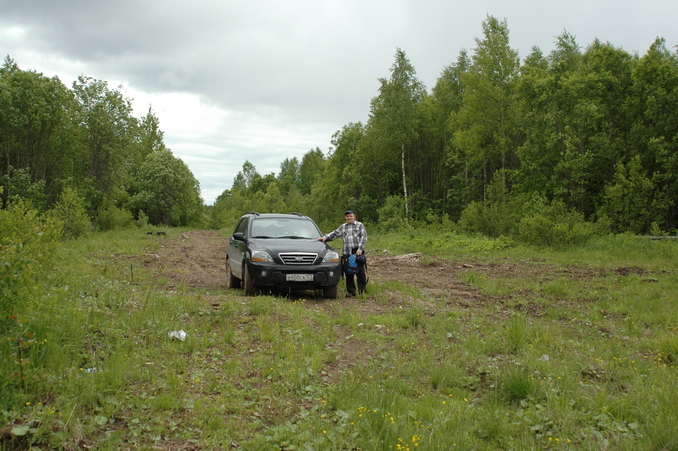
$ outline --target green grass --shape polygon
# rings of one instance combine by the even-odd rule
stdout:
[[[0,411],[5,433],[0,449],[54,448],[139,449],[170,448],[430,450],[439,449],[678,449],[678,314],[678,244],[645,240],[627,236],[602,238],[586,246],[569,250],[529,249],[508,242],[446,233],[413,233],[371,237],[370,245],[393,253],[423,252],[426,259],[458,260],[528,268],[533,272],[517,275],[475,269],[459,274],[459,281],[497,301],[458,307],[401,281],[371,281],[368,296],[333,301],[267,296],[244,298],[239,290],[207,291],[170,285],[139,265],[131,256],[158,252],[157,242],[140,233],[101,234],[61,246],[55,267],[41,283],[40,311],[18,321],[0,342]],[[167,332],[182,329],[189,333],[185,342],[169,338]]]

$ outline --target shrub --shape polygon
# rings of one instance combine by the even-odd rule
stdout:
[[[135,225],[139,228],[144,228],[148,226],[149,220],[148,222],[148,217],[144,212],[140,210],[138,214],[138,219],[135,220]]]
[[[487,200],[483,202],[471,202],[462,212],[459,224],[462,230],[473,233],[481,233],[490,237],[513,236],[520,218],[521,207],[524,201],[520,196],[512,196],[503,185],[502,177],[496,175],[487,191]]]
[[[561,204],[553,204],[542,211],[521,218],[518,228],[518,237],[523,243],[540,246],[563,247],[583,244],[593,237],[600,234],[601,230],[596,224],[585,221],[583,215],[575,211],[569,211]]]
[[[659,181],[655,177],[649,176],[643,168],[640,156],[636,156],[625,165],[621,162],[616,165],[613,183],[605,187],[602,203],[598,213],[608,215],[613,221],[613,227],[615,231],[630,231],[637,234],[649,232],[653,222],[658,223],[663,223],[662,212],[666,210],[666,205],[662,202],[658,187]]]
[[[23,202],[17,202],[10,205],[7,210],[0,210],[0,330],[4,329],[10,316],[23,314],[28,310],[35,284],[35,276],[45,267],[55,248],[60,232],[60,225],[51,220],[46,221],[39,217],[37,211],[27,208]]]
[[[404,213],[405,209],[404,199],[399,196],[389,196],[386,200],[385,205],[377,210],[379,218],[379,229],[384,232],[399,231],[408,228],[408,223]]]
[[[124,229],[134,227],[134,221],[132,213],[124,208],[120,208],[112,204],[108,204],[100,213],[97,223],[98,229],[102,231],[106,231],[118,229]]]
[[[462,230],[469,232],[481,233],[490,237],[513,237],[527,244],[541,246],[562,247],[583,244],[593,237],[604,233],[609,230],[609,222],[604,217],[597,223],[587,222],[582,214],[574,210],[570,210],[561,202],[550,202],[541,195],[536,194],[528,196],[522,195],[500,197],[494,195],[495,200],[484,203],[476,202],[471,203],[462,213],[459,225]]]
[[[86,234],[91,231],[91,223],[89,218],[86,213],[83,200],[78,194],[76,190],[67,187],[62,193],[55,207],[50,211],[52,216],[62,224],[63,230],[63,236],[66,238],[77,238]]]
[[[8,172],[1,180],[6,189],[4,193],[7,197],[7,203],[11,203],[22,200],[30,203],[31,207],[41,212],[45,212],[45,207],[47,203],[47,196],[45,193],[46,183],[43,179],[34,183],[28,170],[26,169],[16,169],[10,166]]]

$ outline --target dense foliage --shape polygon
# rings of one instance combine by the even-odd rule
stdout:
[[[104,230],[132,225],[134,219],[147,218],[152,224],[187,225],[202,218],[199,184],[188,168],[165,147],[157,119],[151,110],[141,119],[133,118],[131,103],[120,91],[109,88],[106,82],[82,76],[69,89],[57,78],[48,78],[34,71],[24,71],[8,56],[0,70],[0,144],[2,151],[0,166],[1,205],[4,210],[21,199],[41,214],[53,208],[62,217],[66,236],[78,236],[86,229]],[[152,196],[155,202],[148,202],[147,196]]]
[[[482,25],[483,34],[472,54],[462,50],[456,62],[445,68],[430,93],[426,92],[404,52],[398,48],[389,79],[382,79],[378,94],[372,99],[368,122],[347,124],[333,136],[333,149],[326,157],[313,150],[306,156],[323,164],[285,160],[278,175],[260,176],[250,162],[246,161],[231,190],[226,190],[215,203],[215,226],[226,226],[241,211],[283,203],[291,210],[301,209],[322,223],[339,220],[345,207],[356,209],[362,220],[391,229],[398,223],[460,221],[466,229],[491,235],[507,234],[534,242],[549,242],[536,236],[544,231],[530,232],[530,224],[565,220],[567,234],[585,236],[596,231],[647,233],[674,232],[677,226],[678,176],[678,54],[668,51],[664,41],[658,38],[642,57],[598,40],[583,49],[567,31],[557,38],[555,49],[547,57],[536,47],[522,62],[510,46],[507,24],[490,16]],[[306,176],[303,190],[299,174],[315,170],[315,177]],[[277,202],[264,204],[263,197],[277,196]],[[309,191],[308,179],[315,180]]]
[[[199,185],[187,167],[164,147],[163,134],[151,109],[143,119],[132,118],[130,102],[120,91],[110,89],[105,82],[82,76],[68,89],[58,80],[20,69],[8,56],[0,73],[0,142],[4,153],[0,163],[3,208],[22,197],[40,212],[54,207],[68,187],[82,200],[87,216],[97,230],[106,230],[141,223],[229,228],[246,211],[301,211],[324,225],[337,224],[345,208],[356,209],[361,220],[391,230],[423,223],[459,224],[468,231],[511,236],[531,242],[561,242],[543,238],[543,225],[560,223],[566,236],[584,237],[606,231],[645,234],[675,233],[678,219],[678,57],[659,37],[641,57],[597,40],[584,48],[566,31],[556,39],[555,49],[546,56],[536,47],[523,59],[510,47],[508,24],[488,15],[473,51],[461,51],[456,61],[445,67],[429,93],[402,49],[397,49],[389,77],[381,80],[366,123],[346,123],[332,138],[332,149],[326,154],[317,147],[299,158],[284,158],[277,173],[259,174],[252,163],[244,160],[242,170],[211,207],[201,205]]]

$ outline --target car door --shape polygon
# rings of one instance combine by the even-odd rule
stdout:
[[[247,251],[246,245],[246,241],[248,233],[249,217],[243,217],[239,222],[233,234],[229,240],[229,245],[228,254],[231,273],[235,276],[242,279],[242,267],[244,256]],[[244,240],[235,239],[235,233],[242,233]]]

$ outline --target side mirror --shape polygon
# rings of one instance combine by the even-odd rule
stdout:
[[[241,241],[245,241],[245,237],[243,233],[241,232],[237,232],[233,234],[233,238],[236,240]]]

